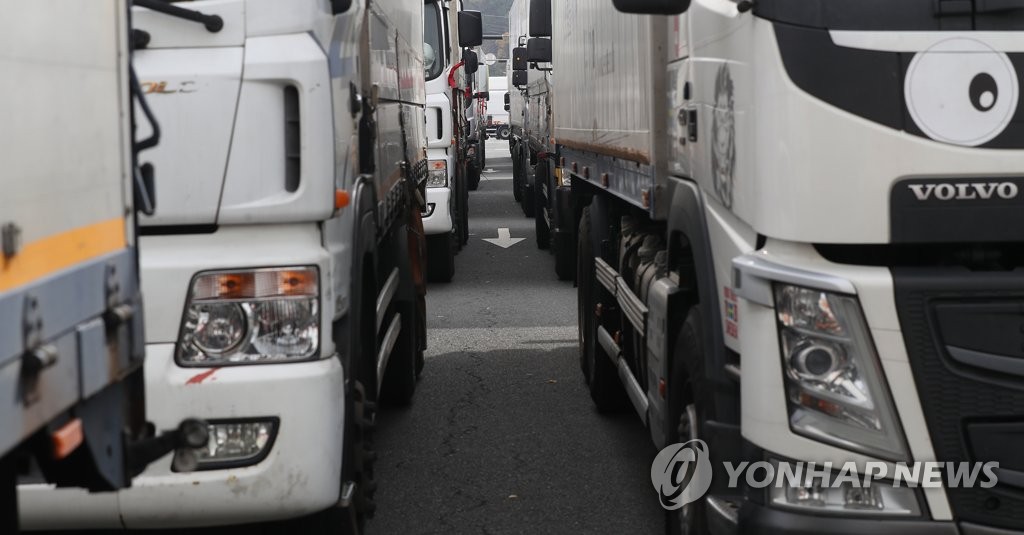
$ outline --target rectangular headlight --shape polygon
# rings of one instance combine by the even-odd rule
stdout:
[[[907,450],[876,351],[858,302],[854,297],[777,283],[774,292],[791,428],[799,434],[847,449],[889,460],[906,460]]]
[[[443,160],[436,160],[430,162],[428,169],[427,188],[439,188],[448,187],[448,183],[447,162]]]
[[[277,433],[277,420],[273,418],[262,419],[228,420],[208,422],[209,440],[206,446],[195,450],[199,470],[245,466],[255,464],[264,459],[272,446]]]
[[[884,516],[921,516],[915,488],[894,486],[890,482],[878,481],[867,486],[844,482],[839,485],[823,486],[820,480],[804,480],[794,481],[781,478],[781,484],[772,485],[769,490],[769,499],[772,506],[803,511],[812,514],[832,514],[848,516],[859,515]]]
[[[316,267],[266,269],[206,272],[195,276],[185,310],[176,357],[178,364],[184,366],[214,366],[302,361],[316,358],[319,347],[320,316],[318,295],[319,273]]]

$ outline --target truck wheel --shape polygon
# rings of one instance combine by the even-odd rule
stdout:
[[[571,234],[567,233],[559,233],[552,237],[552,247],[555,258],[555,270],[559,280],[567,281],[572,280],[576,274],[576,249],[571,240]]]
[[[523,177],[520,163],[520,159],[518,156],[518,148],[513,144],[511,152],[512,168],[513,182],[512,186],[514,199],[517,203],[522,202]]]
[[[469,239],[469,225],[468,202],[468,188],[464,187],[462,188],[463,200],[463,212],[461,215],[460,219],[462,226],[462,239],[459,245],[460,249],[468,243]]]
[[[535,233],[538,249],[545,250],[549,248],[551,239],[551,233],[546,219],[547,209],[547,205],[544,201],[543,190],[539,187],[535,186],[535,207],[534,211]],[[537,167],[538,172],[542,167],[539,163]],[[539,172],[534,176],[540,176]]]
[[[376,409],[375,385],[376,381],[375,361],[377,348],[375,307],[377,287],[373,282],[373,262],[367,257],[362,261],[354,264],[352,275],[354,281],[363,280],[364,276],[372,283],[364,285],[353,284],[353,300],[347,329],[337,328],[335,334],[336,343],[349,345],[351,358],[346,362],[345,423],[341,445],[342,467],[339,496],[348,481],[355,483],[355,491],[348,506],[335,505],[311,515],[268,526],[266,532],[290,532],[328,535],[332,534],[358,535],[364,533],[366,520],[372,517],[377,507],[373,499],[377,486],[374,476],[375,453],[372,448]]]
[[[581,365],[593,400],[598,412],[610,412],[624,406],[625,393],[618,378],[617,370],[596,340],[599,323],[596,306],[600,301],[608,302],[611,297],[596,279],[594,262],[595,258],[590,234],[592,229],[589,205],[584,209],[580,224],[578,276],[579,278],[578,291],[579,334],[581,355]]]
[[[481,178],[481,174],[480,167],[473,165],[469,165],[469,172],[468,189],[471,191],[476,191],[479,186]]]
[[[526,169],[523,184],[523,200],[521,204],[523,212],[526,217],[535,217],[535,212],[536,199],[535,186],[530,181],[531,177],[529,175],[529,165],[525,165]]]
[[[457,249],[461,250],[462,246],[468,243],[469,236],[468,223],[469,218],[468,213],[468,208],[469,192],[468,185],[469,167],[467,163],[462,163],[463,172],[461,180],[458,181],[457,188],[458,201],[460,208],[457,222],[459,229],[457,244]]]
[[[388,363],[381,394],[382,400],[391,406],[408,406],[412,401],[415,392],[417,380],[417,345],[415,325],[415,308],[412,303],[402,302],[395,308],[402,315],[401,324],[401,332]]]
[[[504,125],[499,126],[496,132],[496,136],[498,139],[505,140],[509,138],[509,127]]]
[[[454,260],[456,245],[456,239],[454,233],[449,233],[427,236],[427,274],[429,282],[448,283],[453,279],[455,268]]]
[[[668,393],[669,408],[666,425],[668,445],[703,438],[703,423],[706,418],[706,400],[711,398],[705,382],[693,379],[704,377],[703,320],[699,308],[694,306],[690,310],[679,334],[673,351],[671,377]],[[708,533],[704,499],[702,499],[672,511],[666,511],[666,532],[672,535],[690,535]]]

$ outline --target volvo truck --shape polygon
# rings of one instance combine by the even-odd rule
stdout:
[[[713,477],[704,497],[667,513],[675,533],[1018,533],[1024,526],[1020,450],[1024,445],[1024,384],[1020,367],[1024,260],[1021,187],[1024,158],[1020,98],[1024,12],[1018,2],[787,0],[561,0],[554,2],[553,65],[556,69],[554,135],[578,212],[577,276],[582,371],[598,410],[632,406],[657,446],[703,442],[688,458],[709,453]],[[959,485],[944,471],[929,484],[877,480],[863,487],[850,481],[821,485],[821,477],[781,479],[766,487],[752,484],[781,463],[816,462],[819,470],[855,462],[852,480],[874,477],[864,467],[922,461],[998,463],[995,485]],[[763,463],[756,477],[729,478],[725,463]]]
[[[146,300],[145,388],[148,416],[161,428],[195,413],[207,419],[210,440],[196,450],[197,470],[186,475],[166,457],[150,465],[130,488],[103,496],[34,485],[21,488],[22,525],[34,529],[179,528],[277,520],[300,533],[360,532],[375,510],[373,433],[378,401],[411,402],[424,350],[421,204],[428,172],[424,149],[423,10],[422,1],[206,0],[170,4],[137,1],[133,10],[135,59],[141,89],[161,127],[161,142],[151,156],[160,173],[154,214],[142,218],[139,233],[143,290]],[[93,106],[83,104],[75,113],[92,112]],[[63,53],[80,45],[69,41]]]
[[[478,12],[462,11],[460,1],[440,0],[426,3],[423,21],[424,31],[424,47],[428,59],[425,70],[427,94],[426,137],[429,174],[423,219],[427,240],[428,276],[432,282],[451,282],[455,272],[454,256],[468,241],[468,229],[470,134],[466,113],[472,99],[469,88],[472,84],[472,76],[478,66],[478,57],[472,49],[482,44],[482,20]]]
[[[176,450],[172,463],[184,473],[194,467],[196,459],[191,448],[206,443],[206,427],[197,420],[165,420],[158,423],[171,431],[157,436],[147,419],[143,386],[143,313],[139,282],[136,211],[151,212],[155,202],[153,165],[139,162],[140,152],[155,145],[159,137],[131,68],[130,19],[127,1],[108,0],[87,5],[44,0],[13,6],[0,22],[0,66],[5,74],[0,85],[0,162],[0,186],[0,395],[0,533],[19,532],[17,481],[23,479],[76,488],[99,499],[117,489],[127,488],[148,462]],[[150,127],[149,135],[135,137],[136,120]],[[144,113],[133,114],[132,102],[138,100]]]

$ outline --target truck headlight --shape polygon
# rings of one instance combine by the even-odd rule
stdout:
[[[318,355],[319,333],[318,270],[314,267],[225,271],[201,273],[194,278],[184,314],[176,357],[178,364],[184,366],[219,366],[235,364],[253,364],[310,360]]]
[[[847,449],[890,460],[906,460],[907,450],[876,352],[857,299],[853,297],[777,283],[774,292],[787,392],[790,424],[795,433]]]
[[[441,188],[448,187],[448,183],[447,162],[443,160],[431,161],[429,168],[426,187],[429,188]]]
[[[921,511],[915,489],[895,486],[889,481],[875,481],[867,486],[845,482],[839,485],[824,487],[819,479],[796,478],[796,481],[781,477],[781,484],[772,485],[768,490],[769,502],[776,507],[798,510],[813,514],[831,514],[847,516],[859,515],[882,516],[921,516]],[[778,461],[772,461],[778,474]]]

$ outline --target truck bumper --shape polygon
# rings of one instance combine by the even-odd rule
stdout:
[[[25,529],[108,528],[178,528],[264,521],[294,517],[329,508],[336,502],[340,491],[345,403],[344,372],[337,357],[302,363],[204,368],[181,368],[174,361],[174,344],[148,344],[145,369],[148,418],[161,430],[175,427],[184,417],[198,417],[214,420],[277,418],[276,435],[264,446],[270,450],[258,463],[246,466],[181,473],[171,472],[171,455],[158,460],[134,481],[133,487],[114,494],[88,494],[76,489],[56,489],[47,485],[27,485],[18,489],[22,524]]]
[[[451,209],[450,204],[452,196],[450,188],[428,188],[426,198],[428,208],[423,217],[423,224],[425,235],[431,235],[449,233],[454,229],[451,214]]]
[[[819,516],[766,507],[747,502],[740,512],[739,532],[743,534],[770,535],[820,535],[826,533],[830,535],[862,535],[866,534],[879,535],[950,535],[969,534],[971,531],[960,531],[955,523],[947,522],[920,520],[904,520],[869,518],[855,518],[831,516]]]

